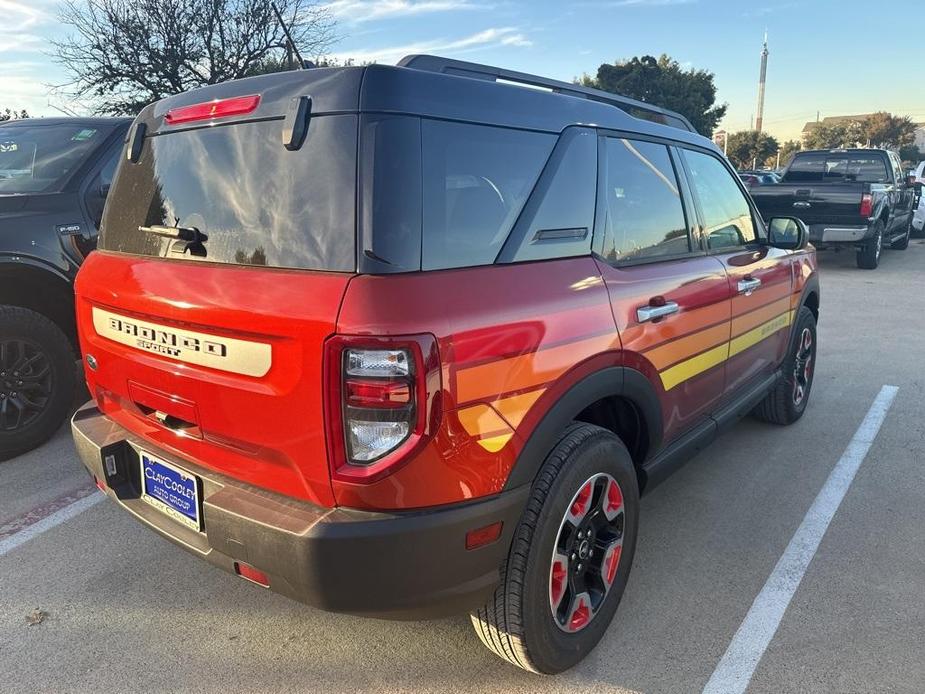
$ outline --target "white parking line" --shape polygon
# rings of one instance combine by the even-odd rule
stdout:
[[[885,385],[876,397],[865,418],[819,493],[761,591],[756,598],[704,689],[704,694],[737,694],[745,691],[763,654],[774,635],[789,604],[818,548],[825,533],[879,431],[898,390],[895,386]]]
[[[93,493],[63,507],[0,541],[0,557],[48,530],[74,517],[80,513],[94,506],[104,500],[106,496],[101,493]]]

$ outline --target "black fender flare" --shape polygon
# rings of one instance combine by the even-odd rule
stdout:
[[[818,303],[818,307],[821,312],[821,289],[818,272],[814,272],[807,280],[802,290],[799,302],[796,309],[797,315],[802,307],[806,305],[808,298],[811,294],[815,294]]]
[[[608,367],[592,373],[571,386],[548,410],[527,440],[517,459],[505,485],[506,490],[533,483],[548,454],[565,429],[581,411],[602,398],[614,396],[624,397],[636,406],[645,422],[649,438],[648,455],[651,455],[661,447],[663,429],[662,408],[654,387],[642,373],[634,369],[623,367]]]

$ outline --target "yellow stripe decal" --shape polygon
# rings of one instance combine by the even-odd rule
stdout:
[[[755,345],[782,329],[790,325],[790,310],[765,323],[733,339],[730,343],[730,358]]]
[[[792,323],[796,311],[791,310],[781,314],[776,317],[737,337],[728,342],[675,365],[661,372],[660,376],[665,390],[669,390],[686,381],[718,365],[787,327]]]
[[[659,374],[666,391],[699,374],[724,362],[728,357],[729,343],[725,343],[669,368]]]

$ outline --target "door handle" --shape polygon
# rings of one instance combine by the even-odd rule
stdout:
[[[662,305],[655,306],[651,305],[644,306],[637,309],[637,320],[641,323],[656,320],[679,312],[679,305],[674,302],[667,302]]]
[[[810,202],[802,201],[796,201],[798,202],[794,202],[792,206],[795,208],[804,209],[810,208],[811,207],[811,203]]]
[[[749,295],[755,290],[759,288],[762,284],[761,279],[748,277],[744,277],[746,278],[739,280],[737,286],[739,294]]]

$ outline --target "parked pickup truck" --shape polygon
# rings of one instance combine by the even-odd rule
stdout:
[[[811,241],[818,248],[852,246],[857,248],[857,266],[864,269],[876,269],[884,243],[894,249],[903,250],[908,247],[913,213],[914,184],[903,173],[899,157],[894,152],[881,149],[804,150],[796,154],[778,185],[751,188],[751,194],[765,219],[786,215],[797,216],[809,227]]]

